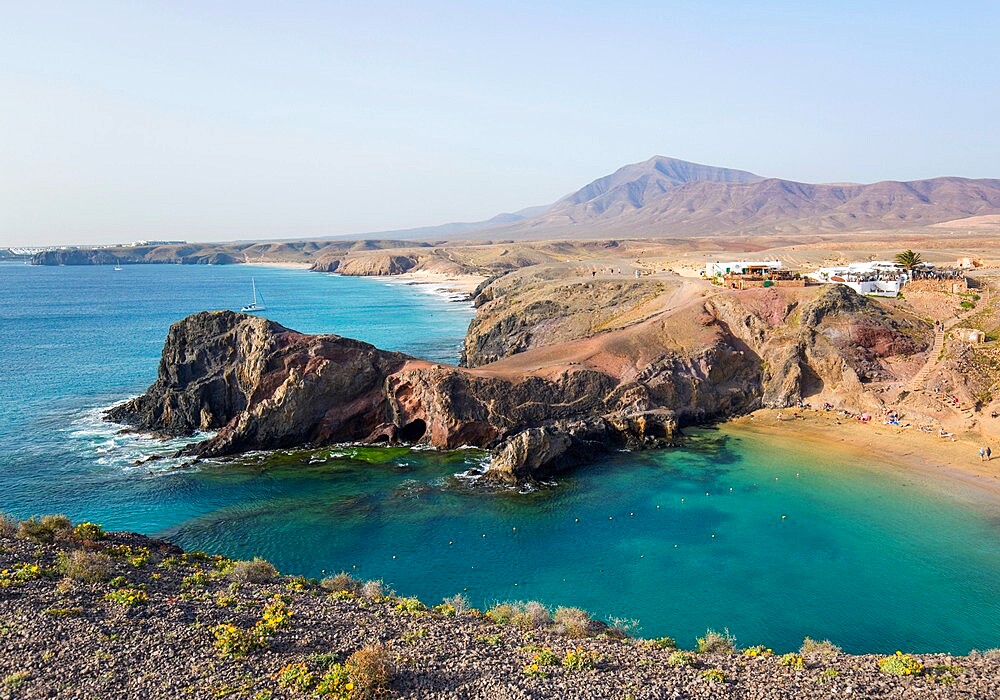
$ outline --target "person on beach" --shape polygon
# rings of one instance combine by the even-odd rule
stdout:
[[[981,447],[979,450],[979,453],[980,461],[984,461],[985,453],[985,449]]]
[[[991,448],[988,446],[986,446],[985,451],[986,461],[991,461]]]

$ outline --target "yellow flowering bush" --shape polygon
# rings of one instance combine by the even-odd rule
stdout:
[[[146,592],[135,588],[122,588],[110,592],[104,596],[105,600],[111,602],[127,607],[134,607],[148,604],[148,596]]]
[[[107,534],[103,529],[101,525],[90,522],[85,522],[77,525],[73,530],[73,534],[78,540],[94,542],[105,539]]]
[[[452,617],[456,616],[456,609],[452,605],[443,603],[438,605],[434,606],[434,611],[446,617]]]
[[[273,632],[279,629],[284,629],[290,626],[291,619],[293,615],[293,611],[289,608],[287,604],[279,595],[275,595],[269,603],[265,605],[262,617],[261,623],[268,632]]]
[[[0,572],[0,588],[16,587],[26,582],[38,579],[47,574],[45,570],[37,564],[31,564],[26,562],[22,562],[15,565],[13,569],[5,569]]]
[[[720,683],[725,682],[726,678],[722,670],[717,668],[712,668],[701,672],[701,676],[707,680],[714,683]]]
[[[762,645],[758,645],[747,648],[743,652],[743,656],[748,657],[770,657],[774,655],[773,650]]]
[[[324,673],[314,691],[315,695],[336,700],[349,700],[355,687],[345,666],[336,662]]]
[[[900,651],[896,651],[894,655],[883,658],[879,663],[879,668],[881,672],[892,675],[905,676],[910,676],[922,674],[923,669],[922,664],[910,655],[904,654]]]
[[[226,657],[236,657],[245,656],[256,650],[268,648],[268,639],[264,630],[258,625],[249,629],[243,629],[231,624],[221,624],[212,629],[215,648],[220,655]]]
[[[788,653],[781,656],[780,663],[785,666],[798,670],[803,670],[805,666],[803,657],[794,653]]]
[[[300,693],[305,693],[309,691],[316,682],[315,676],[303,662],[288,664],[279,671],[277,675],[278,684],[283,688],[287,688]]]
[[[598,654],[590,651],[586,651],[579,647],[575,649],[568,651],[561,663],[563,667],[573,670],[583,670],[595,668],[599,660]]]
[[[418,615],[427,611],[427,607],[422,602],[415,598],[401,598],[396,601],[394,608],[395,611],[403,614]]]

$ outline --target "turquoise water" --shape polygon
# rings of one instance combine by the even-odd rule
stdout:
[[[399,591],[432,602],[461,591],[476,605],[517,598],[584,607],[599,615],[639,619],[642,635],[672,635],[688,646],[706,627],[729,628],[744,644],[765,643],[779,651],[796,648],[804,636],[829,638],[851,651],[951,651],[1000,646],[1000,518],[905,475],[821,457],[773,438],[726,430],[695,431],[684,449],[643,453],[619,453],[560,479],[558,486],[528,494],[483,491],[461,473],[482,463],[482,452],[345,447],[244,457],[237,462],[181,471],[133,466],[134,459],[165,448],[154,441],[121,436],[95,418],[98,409],[142,390],[152,379],[168,323],[198,308],[236,307],[245,301],[250,271],[239,267],[134,266],[116,274],[108,268],[41,268],[0,264],[0,349],[0,507],[20,516],[58,511],[121,528],[165,535],[188,548],[202,548],[237,556],[264,555],[288,572],[318,576],[344,568],[366,578],[382,578]],[[455,360],[470,310],[408,286],[261,267],[253,271],[270,307],[269,316],[298,330],[338,332],[441,361]]]

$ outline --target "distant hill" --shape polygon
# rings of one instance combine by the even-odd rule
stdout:
[[[947,177],[913,181],[886,181],[870,184],[846,183],[811,184],[776,178],[767,178],[747,171],[704,165],[658,155],[644,162],[627,165],[548,205],[531,207],[512,213],[500,214],[488,220],[355,235],[350,237],[431,240],[539,239],[561,237],[690,236],[817,233],[920,228],[937,224],[960,225],[959,220],[975,217],[980,227],[1000,213],[1000,180]]]
[[[765,178],[746,171],[712,167],[658,156],[642,163],[628,165],[559,200],[541,213],[501,228],[483,228],[477,233],[513,237],[544,237],[550,235],[691,235],[826,232],[923,227],[966,217],[1000,214],[1000,180],[947,177],[905,182],[887,181],[870,184],[810,184],[774,178]]]

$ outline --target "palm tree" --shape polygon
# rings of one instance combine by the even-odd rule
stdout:
[[[895,262],[900,265],[910,274],[914,268],[921,265],[923,261],[920,254],[908,249],[895,256]]]

